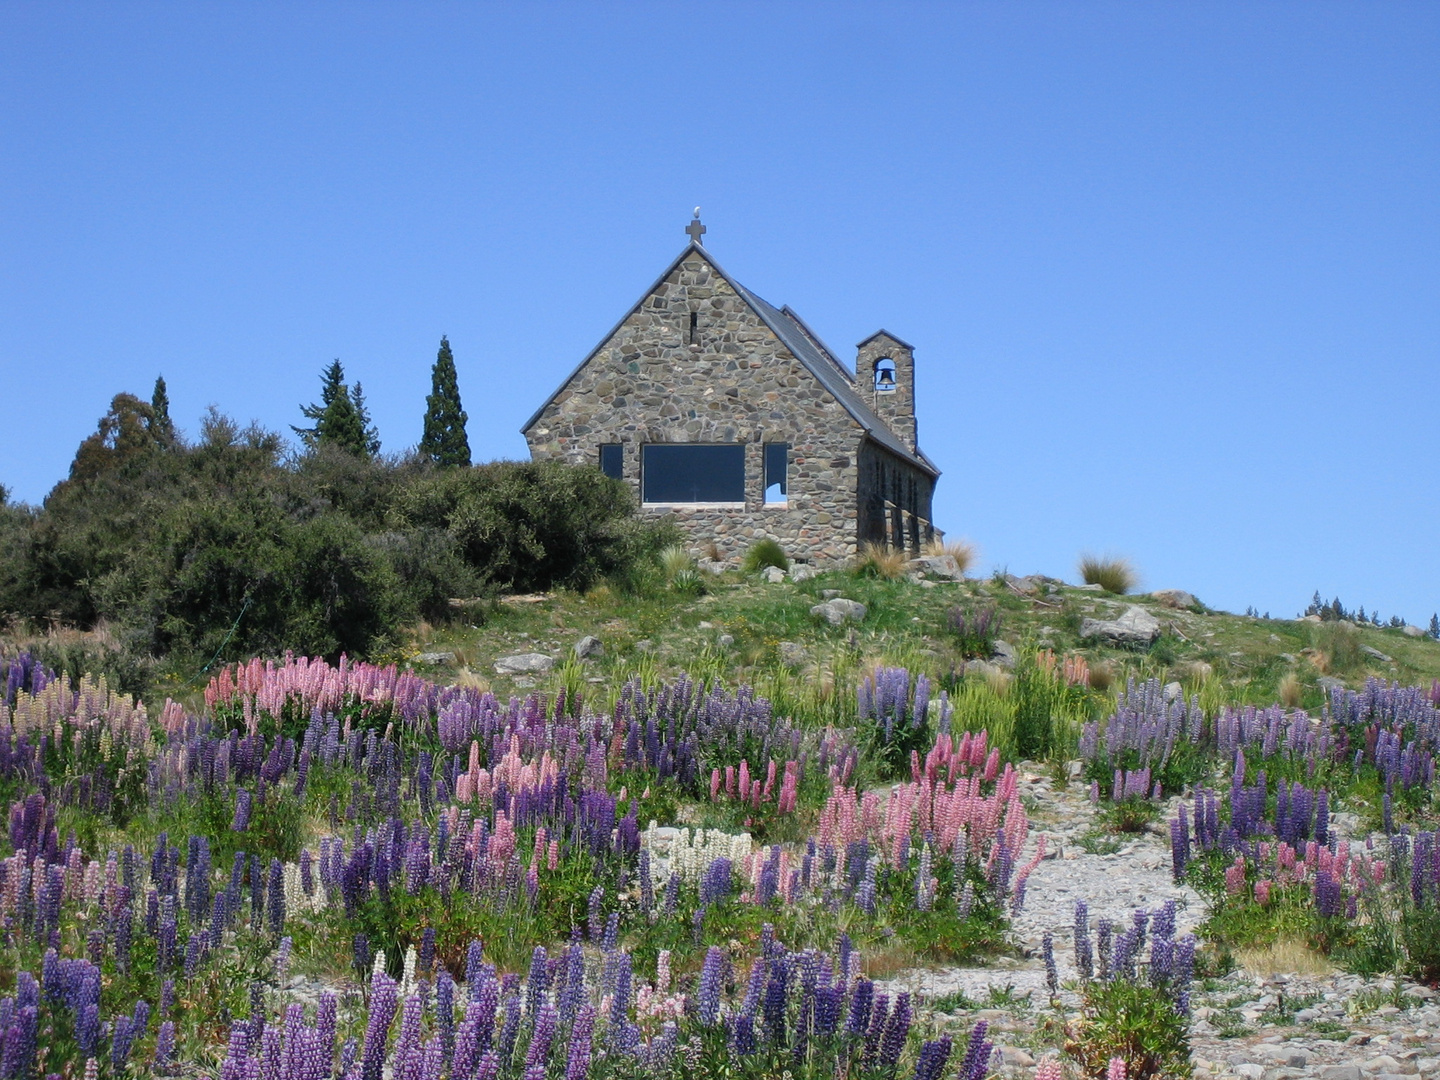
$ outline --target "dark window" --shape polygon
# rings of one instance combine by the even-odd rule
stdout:
[[[894,360],[889,358],[883,358],[876,362],[874,372],[874,390],[879,393],[887,393],[894,392],[896,388],[896,366]]]
[[[788,502],[788,459],[789,445],[784,443],[766,443],[764,447],[764,500],[766,504],[782,504]]]
[[[623,446],[619,444],[604,444],[599,447],[599,467],[606,476],[616,479],[623,479]]]
[[[698,343],[698,313],[692,310],[689,314],[689,331],[688,344],[694,344]]]
[[[686,444],[649,444],[642,448],[643,503],[744,503],[744,445],[738,444],[704,445]]]

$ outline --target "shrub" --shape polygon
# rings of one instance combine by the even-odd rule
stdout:
[[[1345,621],[1323,623],[1312,628],[1312,646],[1319,654],[1316,658],[1316,666],[1326,672],[1343,672],[1353,670],[1361,665],[1363,658],[1359,633],[1355,625]]]
[[[890,580],[899,579],[904,573],[908,555],[903,551],[872,542],[867,542],[861,545],[854,565],[855,572],[860,575]]]
[[[771,566],[788,571],[790,562],[779,542],[771,538],[764,538],[753,544],[746,552],[741,568],[747,573],[756,573]]]
[[[1124,558],[1113,556],[1098,556],[1087,554],[1080,558],[1079,569],[1085,583],[1099,585],[1108,592],[1121,595],[1131,592],[1137,584],[1137,575],[1130,563]]]
[[[658,554],[658,560],[667,580],[672,583],[676,576],[686,571],[694,571],[695,563],[683,545],[673,544],[665,547]]]

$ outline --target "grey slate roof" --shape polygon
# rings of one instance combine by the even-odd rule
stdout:
[[[815,377],[874,441],[893,453],[934,476],[939,476],[939,469],[920,451],[912,451],[865,403],[856,390],[854,378],[805,323],[787,307],[778,309],[742,285],[719,265],[708,251],[697,243],[691,243],[568,376],[522,427],[522,433],[529,430],[558,395],[648,297],[692,251],[699,253],[753,309],[783,344]]]

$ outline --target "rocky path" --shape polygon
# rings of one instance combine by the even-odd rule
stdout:
[[[937,1006],[936,1022],[965,1034],[975,1021],[985,1019],[1002,1053],[1005,1073],[1028,1074],[1038,1057],[1060,1050],[1058,1028],[1080,1005],[1077,995],[1062,988],[1057,1007],[1049,1005],[1040,935],[1051,931],[1061,983],[1076,979],[1071,936],[1075,901],[1086,901],[1092,921],[1102,916],[1121,923],[1138,907],[1153,909],[1173,898],[1180,904],[1180,928],[1194,928],[1205,916],[1203,901],[1192,889],[1172,882],[1168,841],[1160,828],[1125,839],[1108,852],[1094,838],[1095,812],[1079,784],[1056,787],[1048,777],[1032,771],[1024,776],[1022,792],[1032,810],[1033,836],[1046,835],[1050,854],[1030,875],[1024,909],[1012,925],[1025,956],[980,967],[941,967],[906,971],[885,982],[893,990],[918,991]],[[1381,1080],[1393,1076],[1440,1078],[1440,996],[1423,986],[1343,974],[1308,976],[1238,971],[1199,987],[1193,997],[1192,1058],[1197,1080],[1237,1077],[1251,1080]]]

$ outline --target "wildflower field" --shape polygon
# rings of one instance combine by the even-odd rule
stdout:
[[[1009,929],[1048,850],[1019,791],[1022,768],[1071,776],[1120,829],[1169,826],[1175,874],[1206,896],[1201,939],[1178,932],[1175,905],[1135,912],[1127,924],[1091,919],[1084,905],[1044,937],[1055,1041],[1034,1071],[1043,1077],[1185,1075],[1194,973],[1252,937],[1299,934],[1342,964],[1440,980],[1440,845],[1435,830],[1435,755],[1440,752],[1440,686],[1335,688],[1310,711],[1208,700],[1135,678],[1113,692],[1092,685],[1085,659],[1027,647],[1007,688],[988,677],[877,663],[793,709],[804,688],[769,696],[721,678],[645,673],[598,687],[562,670],[543,687],[510,696],[388,665],[287,656],[222,666],[187,704],[163,698],[150,708],[87,674],[57,673],[25,651],[0,654],[0,791],[10,815],[0,868],[0,1078],[199,1076],[237,1080],[779,1076],[980,1080],[1002,1069],[984,1019],[957,1027],[885,980],[899,969],[990,961],[1020,948]],[[1073,942],[1076,972],[1055,968],[1053,939]],[[1062,982],[1080,1009],[1060,1007]]]

